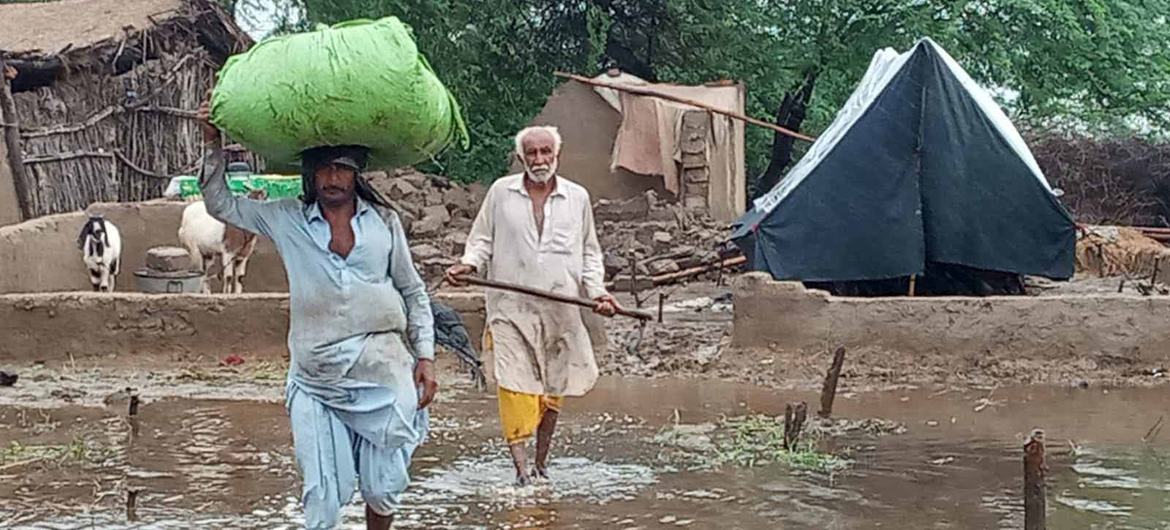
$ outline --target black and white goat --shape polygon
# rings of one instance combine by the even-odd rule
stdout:
[[[82,228],[78,240],[78,245],[83,253],[83,260],[90,274],[91,283],[94,291],[111,292],[115,290],[115,280],[120,268],[120,255],[122,248],[122,242],[119,231],[116,226],[99,215],[90,217]]]

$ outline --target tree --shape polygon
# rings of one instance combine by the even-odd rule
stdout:
[[[487,179],[504,173],[512,134],[534,116],[558,82],[551,74],[558,69],[590,74],[615,66],[646,79],[680,83],[700,83],[717,79],[738,79],[748,86],[748,112],[755,116],[774,116],[786,127],[815,134],[827,126],[864,72],[874,51],[886,47],[907,50],[918,38],[929,35],[950,51],[979,82],[996,89],[1023,125],[1068,127],[1115,132],[1142,126],[1163,131],[1170,123],[1170,59],[1164,43],[1170,41],[1170,0],[436,0],[290,0],[302,3],[307,24],[395,15],[414,28],[419,47],[463,105],[473,137],[471,150],[447,152],[436,161],[444,172],[461,179]],[[751,175],[766,174],[765,191],[804,146],[755,127],[748,129],[748,167]]]

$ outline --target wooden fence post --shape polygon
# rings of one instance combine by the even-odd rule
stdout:
[[[833,405],[838,384],[838,380],[841,372],[846,351],[844,347],[838,347],[834,354],[834,357],[823,384],[821,396],[821,408],[817,415],[823,418],[827,418],[831,416]]]
[[[785,423],[783,435],[784,437],[783,442],[785,450],[792,451],[795,447],[807,416],[807,404],[802,401],[794,403],[787,403],[785,410]]]
[[[1036,428],[1031,434],[1028,441],[1024,446],[1024,480],[1025,530],[1046,530],[1046,500],[1044,432]]]

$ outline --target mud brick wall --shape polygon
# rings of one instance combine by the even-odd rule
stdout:
[[[288,296],[279,294],[249,294],[228,296],[80,293],[0,294],[0,360],[36,360],[55,361],[94,356],[145,354],[207,356],[214,358],[233,353],[277,357],[287,355]]]
[[[285,293],[265,293],[234,295],[166,295],[162,294],[70,292],[0,295],[0,363],[9,360],[63,360],[93,356],[132,355],[208,356],[216,358],[233,353],[258,357],[282,357],[287,355],[288,299]],[[485,320],[484,298],[482,291],[470,290],[439,292],[434,299],[451,307],[462,316],[473,344],[479,349]],[[606,344],[605,326],[600,318],[589,313],[585,319],[597,351],[604,351]]]
[[[765,273],[749,273],[735,279],[735,297],[733,346],[810,354],[827,352],[838,346],[882,354],[926,357],[997,358],[1092,359],[1100,363],[1160,363],[1170,361],[1170,297],[1146,297],[1122,294],[971,298],[951,297],[925,298],[838,298],[821,291],[806,290],[800,283],[774,281]]]
[[[183,210],[188,204],[183,202],[152,201],[135,203],[99,203],[91,205],[86,212],[74,212],[47,216],[12,225],[0,227],[0,294],[91,290],[89,276],[76,243],[78,234],[89,213],[100,214],[117,226],[123,238],[122,269],[117,279],[116,290],[120,292],[137,292],[133,272],[145,266],[146,249],[161,245],[179,246],[178,231]],[[287,282],[283,266],[271,242],[261,236],[249,265],[244,290],[251,292],[287,292]],[[214,281],[213,289],[219,288],[219,281]]]

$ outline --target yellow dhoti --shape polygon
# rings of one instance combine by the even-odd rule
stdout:
[[[498,393],[499,412],[505,440],[509,445],[522,442],[532,437],[540,423],[546,411],[551,410],[559,413],[563,404],[563,397],[546,396],[520,393],[511,391],[499,386]]]
[[[498,391],[498,401],[500,418],[505,440],[509,445],[522,442],[532,437],[539,425],[546,411],[560,412],[564,401],[564,396],[551,396],[518,392],[499,386]],[[484,335],[484,351],[491,351],[493,346],[491,333],[489,329]]]

